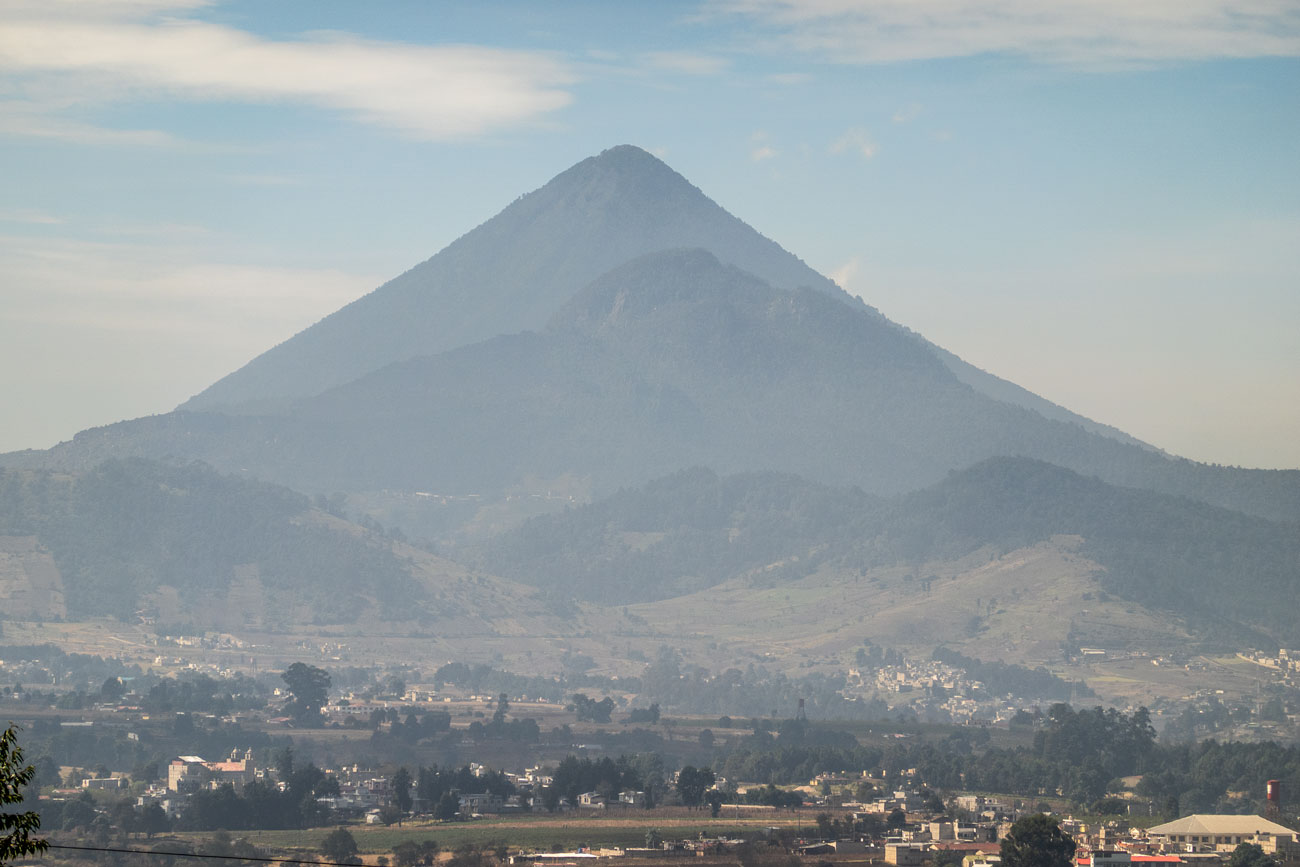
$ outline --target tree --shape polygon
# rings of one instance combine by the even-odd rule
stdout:
[[[455,818],[459,810],[459,800],[453,792],[449,790],[443,793],[436,804],[434,810],[434,818],[440,820],[451,820]]]
[[[103,683],[100,690],[101,697],[106,701],[113,702],[119,701],[125,694],[125,688],[121,680],[116,677],[109,677]]]
[[[23,764],[23,753],[17,742],[17,728],[11,723],[0,736],[0,805],[20,804],[23,800],[22,789],[35,777],[35,767]],[[41,853],[48,849],[47,841],[40,839],[32,839],[30,834],[40,828],[40,817],[38,813],[30,811],[25,813],[0,813],[0,866],[13,859]]]
[[[274,758],[279,781],[283,782],[287,784],[293,777],[295,769],[294,755],[291,743],[275,753]]]
[[[408,770],[403,766],[397,770],[390,782],[390,787],[393,793],[393,804],[397,807],[401,814],[405,814],[411,810],[413,803],[411,795],[412,777]],[[400,826],[400,817],[398,822]]]
[[[962,856],[960,852],[952,849],[942,849],[935,852],[931,861],[932,867],[959,867],[962,863]]]
[[[606,723],[610,722],[614,704],[613,700],[607,697],[598,702],[582,693],[572,695],[570,707],[576,712],[579,721],[589,721],[601,723]]]
[[[416,865],[431,865],[436,860],[440,845],[432,839],[426,839],[422,841],[406,840],[396,845],[392,850],[397,867],[416,867]]]
[[[1001,862],[1004,867],[1071,867],[1076,847],[1074,840],[1062,831],[1058,819],[1038,812],[1016,821],[1001,842]]]
[[[713,771],[707,767],[698,769],[689,765],[682,768],[679,772],[676,784],[676,788],[684,805],[691,807],[699,806],[702,802],[706,791],[712,786],[716,779]]]
[[[338,828],[323,839],[320,850],[323,857],[326,861],[342,864],[355,863],[360,863],[356,858],[358,850],[356,842],[352,834],[344,828]]]
[[[394,846],[392,850],[395,864],[399,867],[415,867],[420,861],[420,846],[415,840],[405,840]]]
[[[145,834],[147,838],[152,838],[155,834],[167,832],[170,828],[171,823],[161,805],[157,803],[150,803],[141,810],[137,822],[137,829]]]
[[[319,714],[327,699],[331,681],[330,675],[322,669],[300,662],[294,662],[281,676],[294,698],[288,709],[291,715],[300,723],[319,722]]]
[[[1261,847],[1256,844],[1243,842],[1236,847],[1227,863],[1229,867],[1277,867],[1277,861],[1263,851]]]
[[[1265,704],[1260,713],[1260,719],[1263,721],[1285,723],[1287,719],[1285,708],[1280,698],[1275,695]]]

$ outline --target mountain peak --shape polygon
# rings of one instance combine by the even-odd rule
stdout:
[[[621,220],[648,231],[677,219],[701,219],[704,226],[714,220],[726,221],[735,219],[685,178],[657,157],[634,145],[618,145],[579,162],[521,200],[520,205],[530,205],[548,215],[558,208],[598,214],[603,220]],[[655,247],[637,250],[636,254],[654,251]],[[682,246],[687,242],[684,238],[673,246]]]
[[[563,177],[570,173],[597,172],[626,175],[647,175],[670,176],[688,184],[690,183],[658,157],[639,147],[629,144],[620,144],[607,149],[594,156],[586,158],[558,177]]]
[[[635,145],[629,144],[620,144],[606,149],[599,154],[582,162],[601,162],[618,165],[629,166],[652,166],[672,171],[663,161],[649,152]]]
[[[724,263],[737,266],[778,288],[811,287],[833,295],[843,295],[839,287],[732,215],[655,156],[633,145],[618,145],[579,162],[448,246],[436,255],[253,360],[182,405],[185,410],[276,410],[292,402],[353,380],[393,362],[468,345],[498,335],[538,329],[580,288],[616,266],[653,251],[686,247],[704,247]]]

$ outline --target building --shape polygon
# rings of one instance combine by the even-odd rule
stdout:
[[[888,843],[885,847],[884,859],[886,863],[900,867],[920,867],[930,855],[925,848],[921,846],[898,843]]]
[[[1197,852],[1230,852],[1243,842],[1259,845],[1266,852],[1272,854],[1294,847],[1296,832],[1282,825],[1254,815],[1210,814],[1194,814],[1148,829],[1148,837],[1154,842],[1162,844],[1166,851]]]
[[[129,784],[129,780],[124,777],[116,776],[118,777],[94,778],[86,778],[81,781],[81,785],[83,789],[107,790],[115,790],[127,788]]]
[[[255,779],[256,772],[251,748],[241,758],[238,750],[232,751],[229,761],[209,762],[198,756],[181,756],[173,760],[168,766],[168,789],[174,792],[188,793],[201,789],[215,789],[227,784],[232,785],[236,792],[242,792],[245,785]]]
[[[501,812],[505,801],[498,794],[486,793],[463,794],[459,796],[458,809],[461,814],[468,815]]]

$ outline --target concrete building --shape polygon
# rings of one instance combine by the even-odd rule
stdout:
[[[168,789],[174,792],[188,793],[201,789],[214,789],[226,784],[232,785],[236,792],[242,792],[245,785],[255,779],[256,771],[251,749],[244,752],[241,758],[238,750],[232,751],[229,761],[209,762],[198,756],[181,756],[173,760],[168,766]]]
[[[1295,846],[1296,832],[1275,822],[1253,815],[1211,814],[1194,814],[1148,829],[1148,838],[1163,845],[1166,851],[1199,852],[1230,852],[1243,842],[1254,843],[1268,853],[1284,852]]]

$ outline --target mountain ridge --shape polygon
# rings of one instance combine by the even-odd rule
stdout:
[[[853,482],[874,493],[892,494],[925,486],[994,454],[1036,457],[1118,484],[1161,490],[1280,520],[1300,521],[1300,473],[1227,470],[1169,458],[981,395],[899,327],[861,307],[813,290],[780,290],[704,251],[688,249],[650,253],[609,271],[572,295],[544,331],[501,336],[469,346],[402,361],[288,406],[279,416],[180,412],[80,434],[72,443],[41,455],[8,456],[4,461],[85,469],[105,458],[130,454],[203,461],[308,491],[441,490],[497,496],[526,478],[590,477],[598,494],[700,463],[724,472],[777,469],[824,482]]]
[[[632,145],[621,145],[579,162],[455,241],[434,256],[314,324],[183,403],[180,409],[210,410],[252,401],[262,403],[313,395],[395,361],[538,327],[573,290],[632,257],[660,249],[707,244],[725,258],[740,260],[786,288],[808,285],[848,297],[840,288],[729,213],[661,161]],[[590,261],[575,258],[575,250],[587,250]],[[296,386],[275,386],[277,376]]]
[[[660,602],[730,582],[757,588],[779,587],[818,573],[831,583],[895,567],[910,569],[917,584],[898,592],[924,593],[925,562],[955,563],[985,549],[995,558],[1061,537],[1078,537],[1078,554],[1098,563],[1100,586],[1119,597],[1211,627],[1221,644],[1226,636],[1261,641],[1260,628],[1277,641],[1294,641],[1298,634],[1291,600],[1300,577],[1300,540],[1291,527],[1182,498],[1112,485],[1042,461],[994,456],[923,490],[883,500],[855,490],[777,473],[750,473],[722,476],[702,468],[686,470],[555,515],[536,517],[492,540],[467,548],[467,557],[501,576],[608,605]]]
[[[632,145],[618,145],[577,163],[447,246],[440,252],[286,340],[179,405],[181,410],[255,413],[276,412],[288,401],[317,394],[395,362],[519,331],[540,329],[574,290],[628,260],[660,249],[706,247],[723,261],[743,268],[780,289],[810,288],[858,305],[888,323],[879,312],[734,216],[659,159]],[[937,355],[959,378],[983,393],[1127,442],[1141,442],[1117,429],[1088,419],[971,365],[904,327],[889,323]],[[586,249],[586,260],[574,253]]]

